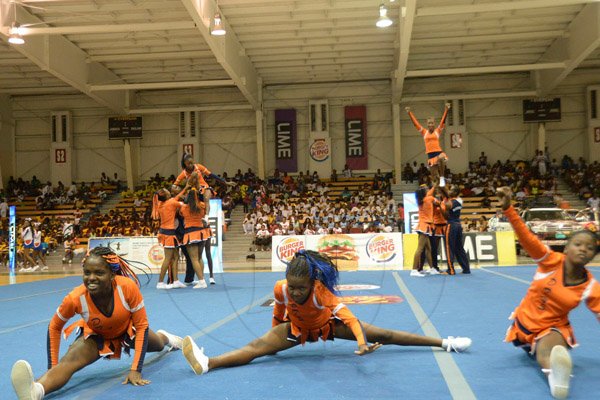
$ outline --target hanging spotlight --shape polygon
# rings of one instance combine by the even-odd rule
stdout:
[[[219,13],[216,13],[214,17],[214,23],[213,27],[211,31],[211,35],[218,36],[222,36],[226,34],[226,31],[224,25],[223,25],[221,17]]]
[[[379,11],[380,17],[377,19],[376,26],[380,28],[383,28],[391,26],[393,22],[392,21],[387,15],[387,9],[384,4],[380,4]]]
[[[19,24],[15,22],[14,21],[9,31],[9,37],[8,42],[12,44],[20,45],[25,43],[25,41],[22,36]]]

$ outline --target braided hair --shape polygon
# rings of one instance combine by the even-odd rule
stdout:
[[[106,263],[109,267],[111,271],[117,275],[124,276],[132,279],[136,283],[139,288],[140,282],[136,274],[132,269],[132,268],[127,261],[118,255],[109,247],[96,247],[88,252],[88,254],[83,258],[82,265],[91,256],[95,256],[103,258]]]
[[[292,261],[287,265],[286,276],[304,277],[308,277],[312,280],[319,280],[328,290],[337,295],[340,293],[334,288],[338,285],[339,273],[335,264],[331,262],[330,258],[315,251],[309,250],[300,250],[295,255]]]

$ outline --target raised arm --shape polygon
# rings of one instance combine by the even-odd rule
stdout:
[[[533,234],[519,216],[511,203],[512,197],[512,191],[507,187],[502,187],[497,189],[497,196],[500,201],[500,205],[505,215],[508,219],[514,230],[522,246],[533,259],[537,263],[547,260],[553,252],[549,249],[540,241],[538,237]]]
[[[451,106],[451,104],[446,102],[444,112],[441,118],[440,123],[438,127],[438,130],[441,132],[445,125],[445,121],[447,117],[448,112]]]
[[[424,129],[423,128],[418,121],[415,116],[412,112],[410,108],[411,107],[406,107],[405,109],[407,112],[411,120],[418,131],[420,132]]]

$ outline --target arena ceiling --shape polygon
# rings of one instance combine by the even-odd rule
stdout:
[[[0,93],[13,96],[70,93],[84,93],[114,111],[124,113],[131,111],[132,93],[148,90],[177,90],[194,88],[237,87],[251,107],[259,107],[262,86],[319,82],[388,80],[392,86],[394,101],[400,101],[408,95],[403,91],[407,81],[441,77],[472,76],[485,79],[488,74],[530,74],[531,88],[513,95],[546,96],[576,68],[597,68],[600,64],[600,0],[219,0],[25,0],[1,0]],[[218,10],[227,30],[226,36],[211,36],[210,31],[213,18]],[[7,43],[14,20],[20,24],[25,42],[21,45]],[[389,28],[378,28],[374,25],[383,2],[393,23]]]

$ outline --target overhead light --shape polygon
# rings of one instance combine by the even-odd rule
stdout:
[[[22,36],[20,27],[18,23],[14,22],[13,23],[9,31],[9,37],[8,42],[12,44],[20,45],[25,43],[25,41]]]
[[[381,4],[379,8],[379,12],[380,16],[377,20],[376,25],[378,27],[383,28],[391,26],[393,22],[392,21],[387,15],[387,9],[384,4]]]
[[[216,13],[214,17],[214,23],[213,27],[211,31],[211,35],[218,36],[222,36],[226,34],[226,31],[222,22],[222,21],[221,17],[219,13]]]

